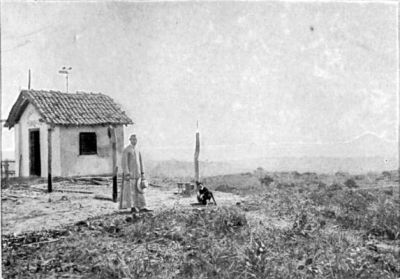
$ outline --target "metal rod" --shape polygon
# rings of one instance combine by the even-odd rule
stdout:
[[[28,90],[30,90],[31,86],[31,69],[29,69],[28,82]]]

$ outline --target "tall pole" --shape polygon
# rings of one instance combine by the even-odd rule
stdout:
[[[199,169],[199,163],[200,145],[200,137],[198,127],[198,120],[197,123],[196,140],[195,150],[194,159],[194,163],[195,179],[196,183],[199,182],[200,182]]]
[[[28,90],[30,90],[31,86],[31,69],[29,69],[28,80]]]
[[[117,141],[115,127],[110,126],[109,129],[109,134],[111,143],[112,153],[112,160],[113,180],[113,185],[112,200],[115,202],[117,202],[118,189],[117,188],[117,172],[118,174],[117,160],[116,143]]]
[[[52,134],[53,128],[51,125],[48,129],[48,192],[51,193],[52,191]]]

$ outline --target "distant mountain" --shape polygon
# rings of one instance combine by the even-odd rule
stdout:
[[[337,144],[337,148],[342,145],[343,151],[346,152],[347,156],[352,157],[360,156],[361,157],[372,157],[376,156],[393,157],[398,157],[399,146],[397,141],[389,141],[371,133],[366,133],[350,141],[342,144]]]
[[[269,171],[290,171],[307,172],[330,173],[341,171],[352,173],[365,173],[370,171],[375,172],[379,172],[387,170],[394,170],[399,168],[398,158],[394,156],[392,157],[385,157],[375,156],[373,157],[350,157],[346,158],[338,157],[285,157],[265,158],[261,158],[242,161],[237,161],[236,163],[247,169],[261,167]]]
[[[266,143],[264,154],[268,154],[268,157],[336,157],[358,157],[398,157],[399,146],[398,141],[390,141],[371,133],[365,133],[351,140],[339,142],[329,142],[317,143],[311,142],[299,144],[295,143],[269,145]]]

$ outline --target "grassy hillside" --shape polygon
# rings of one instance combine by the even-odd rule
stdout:
[[[243,196],[243,201],[226,207],[207,207],[202,209],[177,206],[149,215],[132,215],[114,214],[89,220],[55,231],[40,232],[19,236],[3,236],[3,278],[61,277],[76,278],[382,278],[400,278],[400,205],[398,187],[395,181],[398,177],[397,172],[354,176],[341,173],[331,176],[308,173],[269,173],[261,172],[207,178],[207,186],[214,190],[224,184],[227,191],[236,191]],[[218,200],[218,190],[214,193]]]

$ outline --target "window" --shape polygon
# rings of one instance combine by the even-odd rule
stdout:
[[[97,154],[97,144],[96,133],[92,132],[84,132],[79,134],[79,154],[82,155],[86,155]]]

